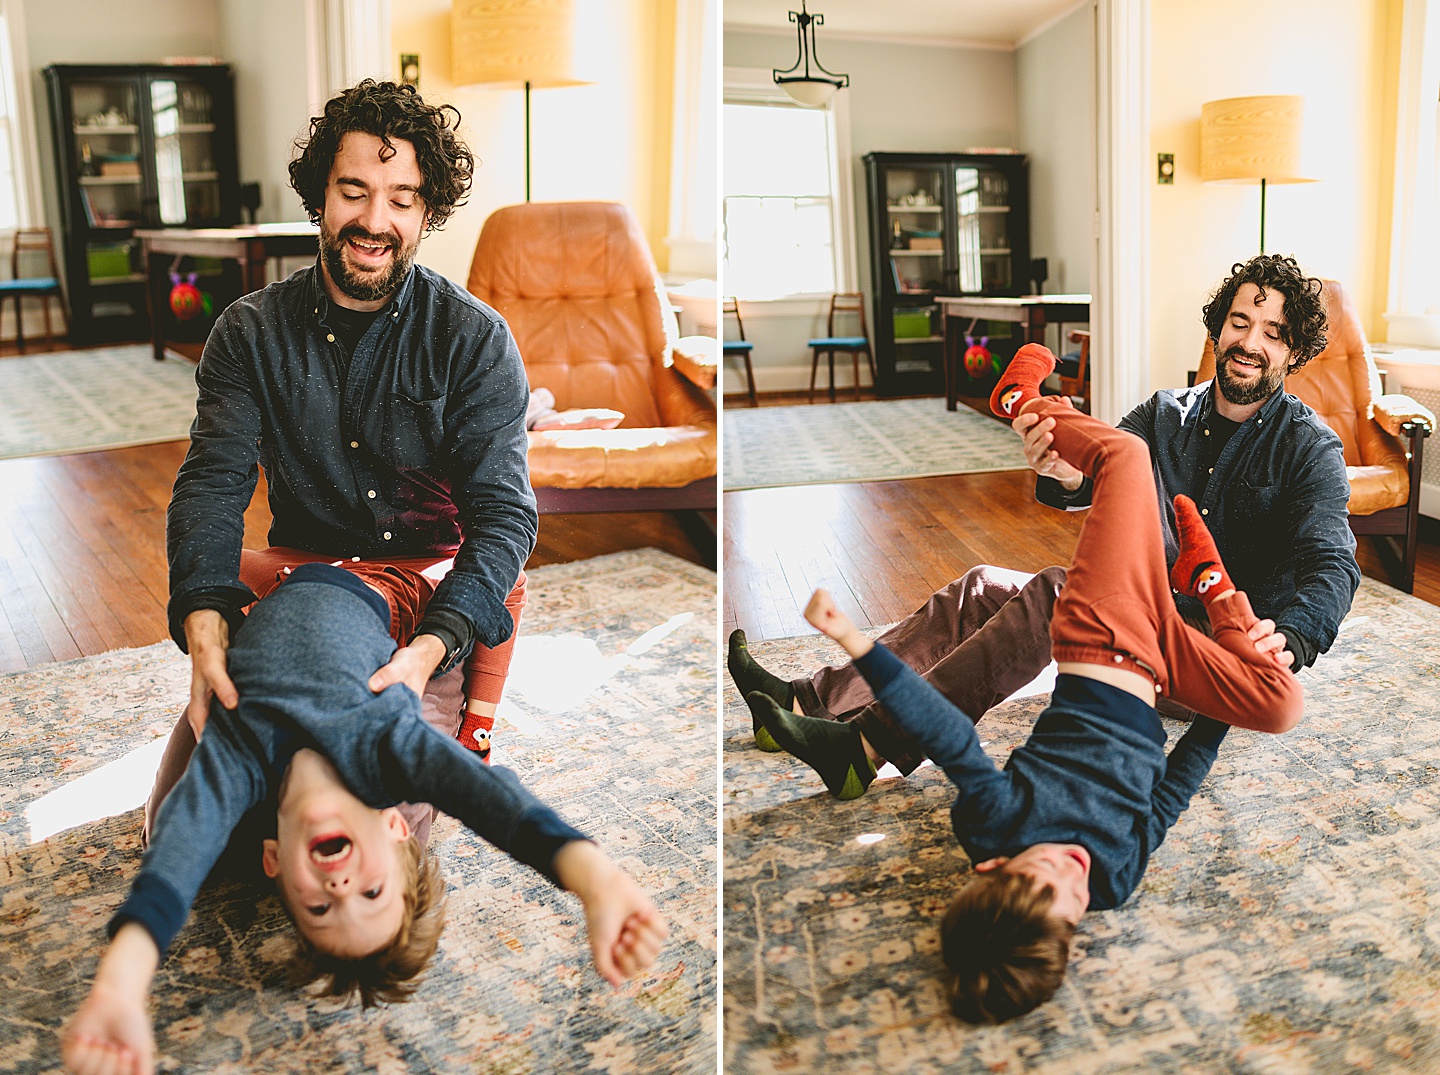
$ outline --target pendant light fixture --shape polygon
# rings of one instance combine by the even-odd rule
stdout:
[[[824,24],[824,14],[809,15],[803,0],[801,12],[789,11],[789,21],[797,25],[799,52],[793,66],[787,70],[774,69],[772,73],[776,84],[780,85],[795,102],[804,107],[823,107],[838,90],[849,85],[849,74],[835,74],[824,69],[819,62],[815,44],[814,27]]]

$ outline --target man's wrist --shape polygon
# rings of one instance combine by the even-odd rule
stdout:
[[[437,667],[446,658],[448,651],[447,642],[434,634],[424,633],[414,637],[409,644],[409,648],[416,652],[417,656],[430,662],[433,667]]]

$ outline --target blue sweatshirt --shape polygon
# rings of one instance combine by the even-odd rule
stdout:
[[[1107,684],[1077,676],[1059,675],[1051,700],[1025,744],[1015,749],[1001,771],[983,751],[972,720],[887,649],[878,644],[855,663],[877,698],[959,790],[952,811],[953,831],[973,862],[1014,855],[1038,843],[1074,843],[1085,847],[1093,859],[1089,881],[1092,909],[1103,910],[1121,905],[1138,885],[1151,854],[1189,802],[1213,764],[1229,726],[1199,715],[1166,758],[1165,735],[1155,710],[1140,699]]]
[[[348,572],[324,564],[306,564],[252,610],[233,639],[227,665],[241,702],[233,712],[214,702],[204,732],[184,774],[160,808],[149,845],[128,897],[108,925],[111,937],[125,921],[137,920],[148,930],[163,956],[184,922],[198,890],[246,812],[264,804],[273,811],[280,784],[296,751],[307,746],[328,757],[351,792],[368,806],[380,810],[407,801],[426,801],[459,819],[479,835],[554,881],[553,856],[566,841],[585,838],[526,790],[511,770],[486,765],[475,755],[424,722],[418,697],[407,687],[396,684],[375,695],[366,682],[397,648],[388,633],[390,615],[385,600]]]

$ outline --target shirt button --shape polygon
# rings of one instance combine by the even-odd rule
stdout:
[[[335,340],[335,336],[332,334],[327,334],[327,341],[333,343]]]
[[[1203,431],[1203,435],[1208,437],[1210,435],[1210,431],[1207,427]]]
[[[1155,690],[1157,694],[1162,693],[1162,689],[1159,684],[1155,684]]]
[[[1207,470],[1208,475],[1209,474],[1213,474],[1213,467]],[[353,443],[352,446],[354,446]]]
[[[1123,663],[1123,656],[1120,654],[1115,654],[1113,659],[1115,663]]]
[[[358,556],[353,556],[351,559],[352,562],[358,562],[362,559]]]
[[[387,541],[391,540],[392,536],[391,532],[383,532],[383,539]]]
[[[350,443],[350,448],[354,449],[359,447],[358,441],[353,441],[353,439]]]
[[[1208,508],[1202,508],[1201,510],[1201,514],[1204,515],[1208,516]]]

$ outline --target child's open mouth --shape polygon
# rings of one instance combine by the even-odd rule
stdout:
[[[348,859],[353,842],[346,836],[337,834],[316,837],[309,845],[309,852],[313,862],[322,868],[333,869]]]

